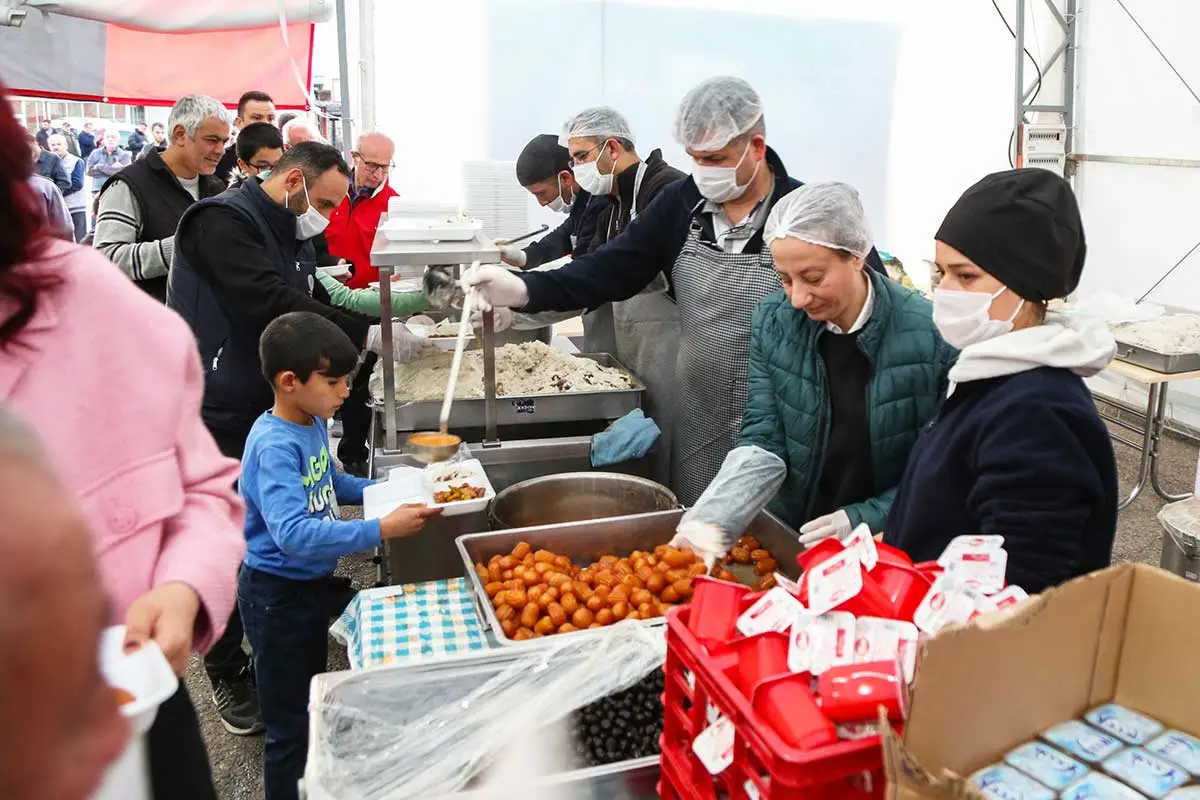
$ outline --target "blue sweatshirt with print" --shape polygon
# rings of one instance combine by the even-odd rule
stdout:
[[[379,520],[340,520],[337,503],[361,504],[364,488],[373,482],[338,472],[330,456],[326,424],[315,417],[309,425],[300,425],[275,417],[269,410],[256,420],[249,435],[243,457],[240,491],[246,505],[245,534],[248,548],[243,562],[249,567],[286,578],[304,581],[331,576],[341,555],[371,549],[380,543]]]

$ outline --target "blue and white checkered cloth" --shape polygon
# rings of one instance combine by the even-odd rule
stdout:
[[[357,669],[376,666],[410,664],[437,658],[486,650],[489,646],[474,607],[469,583],[463,578],[436,581],[379,588],[360,591],[331,628],[331,634],[346,645],[351,669]]]

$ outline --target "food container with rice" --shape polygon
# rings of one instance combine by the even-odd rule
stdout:
[[[495,495],[495,491],[478,459],[470,459],[465,461],[434,464],[422,469],[404,466],[393,469],[389,474],[389,479],[369,486],[364,491],[364,519],[382,518],[401,505],[418,503],[443,509],[442,516],[456,516],[483,511]]]

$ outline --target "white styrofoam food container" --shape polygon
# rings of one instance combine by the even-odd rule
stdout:
[[[154,722],[160,705],[178,690],[178,679],[157,644],[152,641],[133,653],[123,653],[125,630],[123,625],[108,628],[102,632],[99,657],[102,674],[110,685],[128,691],[136,699],[121,707],[122,714],[132,723],[134,736],[119,759],[111,764],[99,789],[92,796],[92,800],[147,800],[151,799],[145,736]]]
[[[484,510],[495,496],[495,492],[478,458],[464,461],[431,465],[423,470],[405,466],[394,468],[389,475],[389,479],[369,486],[364,491],[364,519],[372,519],[383,517],[401,505],[409,503],[421,503],[443,509],[443,516],[457,516]],[[433,500],[434,494],[464,483],[485,489],[483,497],[473,500],[437,504]]]
[[[472,240],[482,229],[482,220],[467,218],[459,219],[394,217],[381,224],[379,229],[390,242],[436,242],[441,241],[452,242]]]
[[[346,264],[339,264],[335,265],[317,267],[318,272],[337,278],[350,274],[350,267]]]

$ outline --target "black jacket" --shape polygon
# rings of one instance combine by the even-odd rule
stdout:
[[[93,134],[81,130],[78,134],[80,153],[80,157],[86,161],[90,154],[96,147],[96,140]]]
[[[591,250],[597,249],[618,235],[629,223],[638,167],[636,165],[627,169],[616,178],[618,196],[615,202],[611,202],[602,210],[597,219],[596,231]],[[645,160],[646,167],[639,193],[636,199],[638,215],[642,213],[666,186],[688,177],[685,173],[670,166],[662,157],[661,150],[655,149]]]
[[[230,178],[237,165],[236,143],[231,143],[225,150],[219,162],[214,174],[218,179],[227,184],[230,182]]]
[[[127,142],[127,148],[134,157],[141,152],[149,138],[143,133],[135,129],[130,135]]]
[[[192,207],[180,222],[176,237],[167,304],[181,314],[194,331],[206,370],[206,386],[202,414],[208,427],[235,435],[246,435],[256,418],[272,404],[272,394],[258,358],[258,340],[267,324],[284,313],[307,310],[324,316],[342,328],[359,347],[363,344],[372,320],[331,307],[327,293],[315,279],[315,252],[312,240],[296,241],[296,215],[274,202],[263,191],[258,181],[246,181],[242,185]]]
[[[123,182],[128,186],[138,205],[141,227],[138,242],[152,242],[172,237],[185,211],[196,202],[180,184],[158,151],[153,151],[107,180],[101,189],[101,194],[116,182]],[[166,300],[167,280],[165,276],[134,282],[143,290],[162,302]],[[201,200],[220,194],[226,187],[211,176],[199,175],[199,196]]]
[[[36,173],[50,180],[65,194],[71,191],[72,186],[70,177],[67,173],[61,159],[56,155],[48,151],[42,151],[37,158],[36,167]]]
[[[664,187],[650,205],[612,241],[560,269],[548,272],[527,272],[521,276],[528,288],[530,301],[521,311],[568,310],[593,307],[606,302],[629,299],[646,287],[661,270],[671,280],[671,270],[686,240],[693,219],[699,217],[705,240],[715,241],[710,215],[703,213],[703,199],[692,177]],[[768,147],[766,161],[775,176],[775,187],[768,201],[770,208],[786,194],[803,184],[788,176],[784,164],[772,149]],[[763,237],[760,229],[746,244],[744,253],[762,253]],[[867,259],[868,266],[880,272],[885,272],[877,253],[873,248]]]
[[[954,536],[966,534],[1004,535],[1008,555],[1007,580],[1032,594],[1110,564],[1117,519],[1117,477],[1112,443],[1083,379],[1065,369],[1044,367],[1012,375],[958,384],[911,451],[885,530],[884,542],[901,548],[917,562],[937,559]]]
[[[593,247],[592,240],[595,234],[598,216],[609,206],[609,198],[596,198],[580,188],[577,193],[566,221],[540,239],[523,249],[527,259],[524,269],[529,270],[568,255],[577,257],[591,251]]]

